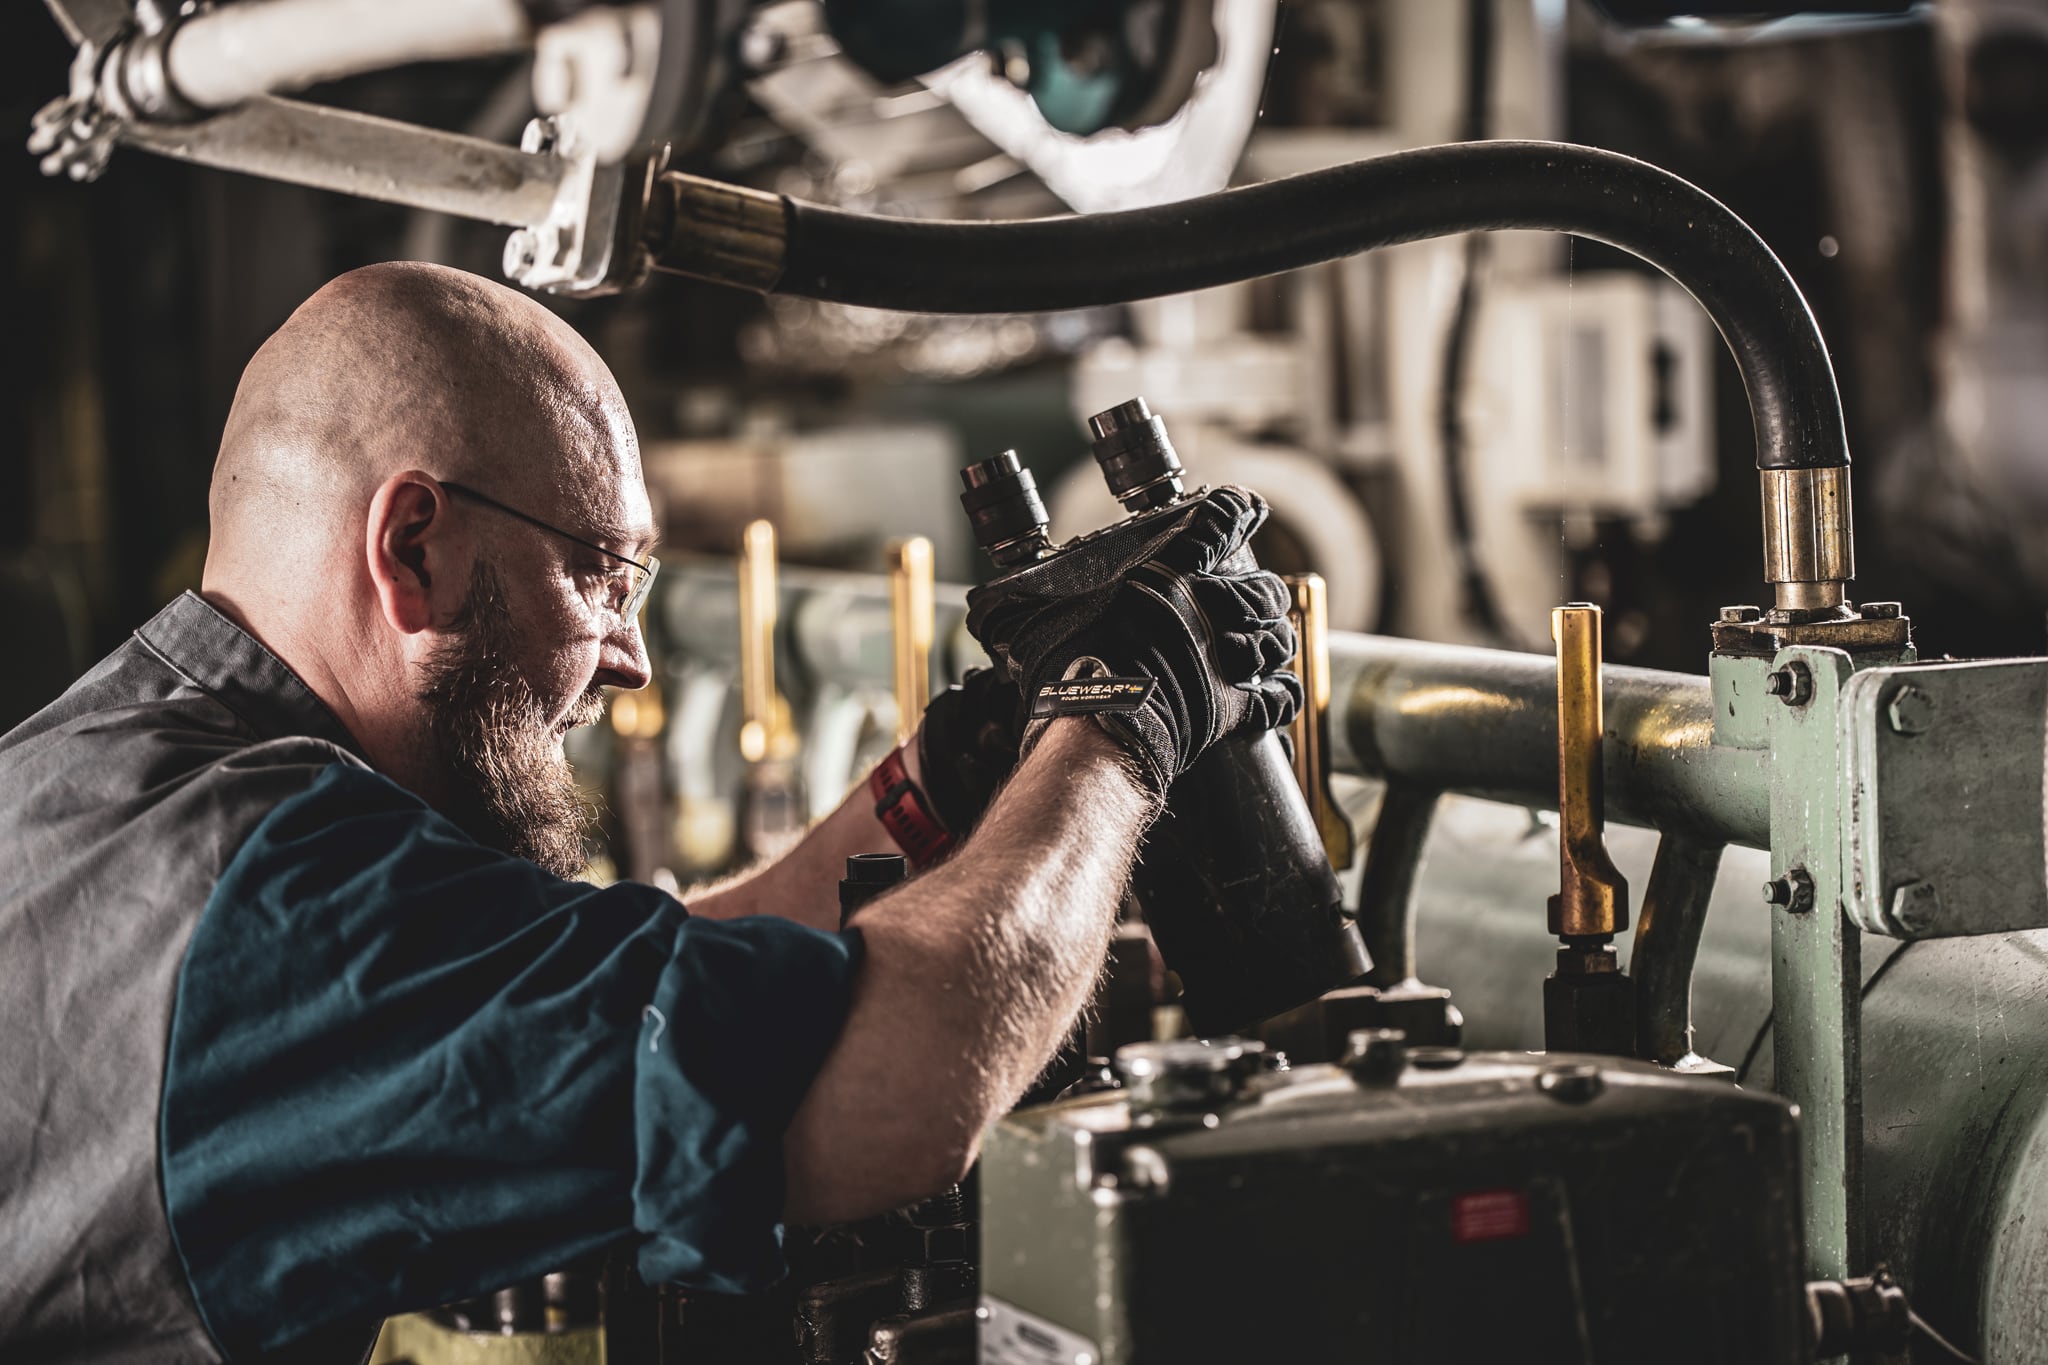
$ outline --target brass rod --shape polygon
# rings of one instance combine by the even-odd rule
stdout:
[[[1333,798],[1328,785],[1329,719],[1331,696],[1325,580],[1316,573],[1286,575],[1294,600],[1289,614],[1297,635],[1297,652],[1290,665],[1303,684],[1304,705],[1291,727],[1294,769],[1332,866],[1340,870],[1349,867],[1355,856],[1355,832]]]
[[[897,742],[906,742],[916,730],[930,697],[930,666],[935,614],[933,552],[931,541],[923,536],[912,536],[892,542],[888,550],[895,695],[898,711]]]
[[[741,641],[740,654],[742,722],[739,741],[742,755],[749,763],[760,763],[770,756],[771,740],[776,723],[776,691],[774,677],[774,640],[778,608],[776,540],[774,524],[764,519],[749,523],[742,533],[738,580]]]
[[[1627,928],[1627,883],[1614,866],[1604,845],[1604,721],[1601,670],[1601,608],[1588,604],[1570,604],[1552,610],[1552,634],[1557,646],[1558,784],[1561,858],[1561,894],[1551,902],[1550,928],[1561,937],[1611,936]]]

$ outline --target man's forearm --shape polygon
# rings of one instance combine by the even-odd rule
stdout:
[[[974,1154],[982,1127],[1009,1107],[1042,1067],[1083,1007],[1101,961],[1138,841],[1155,807],[1121,749],[1088,721],[1058,721],[996,800],[973,838],[953,858],[862,911],[867,954],[845,1030],[788,1132],[791,1216],[812,1220],[840,1220],[892,1207],[954,1180]]]

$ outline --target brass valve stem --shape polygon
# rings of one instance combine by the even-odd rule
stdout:
[[[780,696],[775,686],[774,643],[779,607],[775,527],[766,519],[749,522],[742,534],[738,578],[741,640],[740,656],[742,721],[739,738],[742,757],[751,764],[793,756],[795,737],[786,702]]]
[[[1628,928],[1628,887],[1604,846],[1604,771],[1601,609],[1591,604],[1569,604],[1552,610],[1552,633],[1558,652],[1558,732],[1561,889],[1549,902],[1549,928],[1561,938],[1610,937]]]
[[[1303,683],[1304,706],[1290,727],[1294,770],[1331,863],[1337,870],[1347,868],[1355,857],[1355,832],[1331,794],[1328,783],[1329,719],[1331,696],[1325,580],[1316,573],[1285,576],[1294,597],[1290,615],[1297,637],[1297,651],[1290,666]]]
[[[898,711],[897,742],[906,742],[916,730],[930,697],[930,657],[933,644],[935,605],[932,543],[924,536],[912,536],[892,542],[888,550],[894,671],[894,693]]]

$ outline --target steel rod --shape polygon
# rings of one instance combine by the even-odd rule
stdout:
[[[1695,965],[1725,845],[1680,831],[1661,837],[1643,897],[1628,967],[1636,981],[1637,1043],[1642,1057],[1675,1067],[1693,1057],[1691,1013],[1692,985]]]
[[[123,143],[179,160],[344,194],[507,225],[545,222],[552,210],[569,162],[473,138],[361,114],[272,97],[258,97],[204,121],[187,124],[135,123],[122,130]]]
[[[1337,770],[1544,810],[1555,810],[1557,797],[1556,665],[1552,657],[1332,632],[1332,760]],[[1604,786],[1607,819],[1758,848],[1771,846],[1767,753],[1715,745],[1710,686],[1706,677],[1609,665],[1602,670],[1605,700]]]

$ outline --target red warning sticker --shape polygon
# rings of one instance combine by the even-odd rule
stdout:
[[[1525,1192],[1514,1188],[1468,1192],[1453,1199],[1451,1214],[1453,1240],[1458,1244],[1525,1237],[1530,1231],[1529,1201]]]

